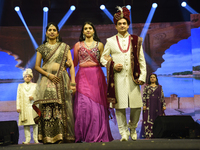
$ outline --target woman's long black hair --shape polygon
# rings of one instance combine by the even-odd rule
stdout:
[[[159,85],[157,75],[153,73],[149,75],[148,81],[148,85],[150,85],[151,84],[150,79],[151,75],[155,75],[156,79],[156,85]]]
[[[79,39],[79,41],[84,41],[85,39],[84,37],[83,39],[83,34],[84,26],[87,24],[91,25],[94,31],[94,35],[93,38],[95,41],[99,41],[100,43],[100,40],[98,36],[97,37],[97,33],[96,30],[92,22],[87,21],[87,22],[84,23],[82,27],[81,33]]]
[[[51,25],[55,26],[59,34],[59,29],[57,24],[53,22],[50,22],[47,24],[46,31],[47,33],[47,31],[50,26]],[[60,33],[58,37],[60,43],[61,41],[62,43],[62,38],[60,37]],[[45,39],[43,43],[43,44],[47,42],[46,34],[45,35]]]

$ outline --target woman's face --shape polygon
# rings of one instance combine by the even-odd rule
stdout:
[[[87,38],[91,38],[89,37],[93,36],[94,32],[94,30],[92,26],[88,24],[86,24],[83,29],[83,33]]]
[[[47,31],[46,32],[46,37],[47,37],[52,40],[57,38],[59,35],[59,34],[55,26],[54,25],[50,25]]]
[[[156,83],[157,80],[155,75],[153,73],[150,77],[150,82],[152,83]]]

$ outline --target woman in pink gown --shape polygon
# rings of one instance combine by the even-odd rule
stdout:
[[[74,107],[75,127],[75,136],[76,142],[108,142],[113,140],[109,125],[109,104],[107,101],[107,87],[104,74],[99,63],[100,57],[103,51],[104,46],[100,41],[95,30],[94,25],[90,22],[85,22],[82,28],[80,37],[78,42],[74,45],[74,65],[77,66],[79,65],[79,69],[76,75],[76,84],[77,91],[75,95]]]

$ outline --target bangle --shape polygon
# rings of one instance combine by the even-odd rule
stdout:
[[[49,77],[50,73],[48,73],[47,78]]]
[[[76,86],[76,83],[70,83],[71,86]]]

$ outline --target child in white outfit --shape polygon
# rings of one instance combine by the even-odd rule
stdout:
[[[31,81],[33,77],[33,75],[32,70],[28,68],[23,73],[24,83],[18,85],[17,98],[16,103],[17,111],[19,114],[19,119],[18,124],[19,126],[23,125],[24,127],[24,132],[26,140],[23,144],[27,144],[30,143],[31,138],[30,127],[32,124],[33,128],[33,138],[35,143],[39,143],[38,140],[38,126],[39,125],[35,124],[34,119],[37,115],[35,111],[33,110],[32,106],[35,94],[36,84],[37,83],[32,83]]]

